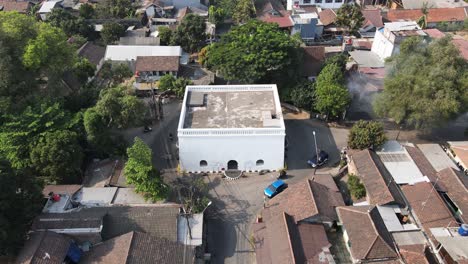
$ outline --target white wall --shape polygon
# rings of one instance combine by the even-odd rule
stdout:
[[[326,3],[326,0],[324,0],[316,2],[318,0],[310,0],[310,2],[308,3],[304,3],[304,0],[287,0],[287,8],[288,10],[292,10],[295,3],[299,1],[299,5],[306,5],[304,6],[310,5],[314,5],[322,8],[323,9],[336,9],[341,7],[346,1],[347,0],[341,0],[341,2],[337,2],[337,0],[332,0],[332,2],[330,3]]]
[[[219,171],[223,168],[227,169],[227,162],[235,159],[238,163],[238,169],[243,170],[252,171],[265,169],[276,170],[283,168],[284,164],[284,141],[285,133],[273,135],[219,135],[197,136],[184,136],[179,134],[179,156],[181,169],[189,172],[204,171]],[[206,160],[209,165],[205,167],[200,167],[200,160]],[[265,162],[263,166],[256,166],[256,161],[261,159]]]
[[[380,58],[384,59],[391,56],[394,52],[394,44],[387,39],[378,29],[375,34],[374,40],[372,46],[371,51],[377,54]]]

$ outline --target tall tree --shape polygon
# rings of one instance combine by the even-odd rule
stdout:
[[[182,47],[184,51],[191,52],[195,52],[199,51],[204,44],[205,39],[206,41],[206,36],[205,32],[206,28],[205,20],[201,16],[193,14],[186,15],[177,28],[174,34],[174,38],[176,43]]]
[[[93,77],[96,70],[96,66],[92,64],[85,58],[82,58],[77,61],[73,67],[73,71],[76,76],[80,82],[80,83],[84,83],[83,84],[87,82],[89,78]]]
[[[32,147],[30,152],[31,162],[34,168],[36,168],[42,178],[44,178],[47,183],[77,183],[81,182],[81,167],[83,160],[83,153],[81,147],[78,142],[78,135],[74,132],[66,130],[58,130],[43,133]]]
[[[365,19],[364,18],[359,5],[355,3],[350,3],[346,4],[343,4],[338,10],[336,14],[336,23],[338,26],[342,26],[346,28],[350,34],[357,35]]]
[[[431,128],[443,124],[468,110],[468,64],[460,55],[459,50],[451,43],[451,37],[447,36],[428,44],[425,40],[418,38],[410,38],[401,43],[400,54],[388,58],[387,65],[390,70],[384,81],[384,92],[378,96],[373,108],[380,116],[392,118],[395,122],[418,128]]]
[[[101,32],[101,36],[105,44],[111,44],[115,42],[120,39],[120,38],[125,32],[125,27],[122,25],[118,23],[114,22],[108,22],[110,23],[105,23]]]
[[[304,80],[296,85],[291,91],[290,94],[291,99],[295,106],[301,108],[308,110],[311,110],[313,105],[314,99],[315,87],[314,83],[307,80]]]
[[[110,19],[121,18],[132,17],[135,13],[136,9],[131,0],[107,0],[103,1],[100,1],[96,8],[96,13],[99,18],[112,18]]]
[[[33,219],[40,211],[43,205],[42,203],[43,195],[42,197],[41,187],[35,178],[26,171],[14,171],[6,161],[0,161],[0,255],[8,255],[12,256],[16,255],[22,246]]]
[[[169,27],[163,26],[161,26],[157,28],[159,33],[158,35],[160,39],[160,44],[163,45],[171,45],[174,40],[174,33]]]
[[[87,3],[83,4],[82,4],[79,9],[79,13],[80,17],[84,18],[85,19],[91,19],[95,14],[95,10],[93,6]]]
[[[344,111],[350,103],[350,97],[349,92],[344,85],[344,75],[338,64],[334,63],[326,65],[318,75],[315,93],[315,102],[314,106],[317,111],[327,116],[327,119],[331,117],[334,118],[339,117]]]
[[[235,9],[232,16],[233,20],[238,24],[243,24],[249,21],[254,15],[255,11],[252,0],[237,0],[236,8]]]
[[[247,24],[235,27],[229,32],[223,36],[220,42],[213,44],[208,48],[205,63],[207,67],[217,71],[222,75],[224,79],[231,81],[237,81],[243,83],[274,82],[273,77],[278,76],[280,80],[290,79],[297,74],[300,61],[299,52],[300,41],[286,34],[275,24],[262,22],[255,20],[251,20]]]
[[[385,131],[382,123],[377,122],[373,121],[367,121],[361,120],[354,124],[350,131],[348,138],[348,146],[352,149],[366,149],[370,148],[373,149],[377,149],[381,147],[385,143],[386,139]]]
[[[226,15],[226,13],[224,9],[220,7],[218,7],[211,5],[208,11],[209,15],[209,22],[215,24],[215,25],[219,25],[223,22]]]
[[[152,160],[152,151],[140,138],[136,137],[133,146],[127,149],[128,160],[125,166],[124,172],[128,183],[135,185],[135,190],[139,193],[143,194],[145,198],[154,201],[165,199],[168,193],[168,186],[163,181],[157,170],[153,167]]]

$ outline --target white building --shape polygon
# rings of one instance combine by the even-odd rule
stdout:
[[[340,8],[343,4],[348,2],[348,0],[287,0],[287,10],[291,10],[296,7],[303,6],[315,6],[320,7],[324,9],[336,9]]]
[[[283,168],[284,162],[285,127],[282,115],[280,102],[276,85],[227,85],[223,86],[187,86],[182,107],[178,128],[180,166],[182,170],[190,172],[210,172],[228,170],[257,171],[265,169],[276,170]]]
[[[400,49],[400,45],[403,40],[409,37],[416,36],[426,36],[426,33],[420,28],[416,22],[412,21],[406,22],[399,22],[385,23],[383,28],[378,29],[375,34],[374,40],[372,46],[371,51],[375,53],[382,59],[386,58],[399,53]]]

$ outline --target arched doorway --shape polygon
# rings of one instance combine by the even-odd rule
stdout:
[[[238,170],[238,165],[237,161],[233,160],[230,160],[227,165],[228,170]]]

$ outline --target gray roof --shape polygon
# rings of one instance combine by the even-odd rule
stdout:
[[[402,0],[403,5],[404,9],[419,9],[423,8],[424,4],[427,3],[428,8],[447,8],[458,7],[463,6],[464,1],[452,0]]]
[[[160,39],[156,37],[152,37],[131,36],[127,37],[121,37],[119,43],[121,45],[152,45],[156,46],[160,45]]]
[[[63,213],[44,213],[38,216],[34,221],[31,229],[36,231],[45,230],[62,229],[85,228],[99,228],[102,224],[103,218],[106,213],[106,211],[101,208],[89,208],[83,209],[73,210],[69,212]]]
[[[459,170],[458,168],[441,147],[440,145],[436,144],[419,144],[418,147],[422,152],[427,159],[431,164],[434,169],[438,172],[439,172],[444,169],[448,168],[452,168],[458,171]]]
[[[351,56],[357,63],[360,67],[384,68],[384,63],[377,54],[371,51],[360,50],[350,51],[349,53]]]
[[[21,263],[48,264],[62,264],[66,256],[72,240],[66,236],[58,234],[54,232],[35,232],[30,234],[29,238],[22,249],[17,258],[16,263]]]

